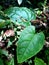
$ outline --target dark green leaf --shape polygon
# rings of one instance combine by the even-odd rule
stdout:
[[[3,62],[3,61],[0,57],[0,65],[4,65]]]
[[[2,6],[0,6],[0,11],[2,8]]]

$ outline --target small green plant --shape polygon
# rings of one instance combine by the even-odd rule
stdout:
[[[36,8],[35,3],[36,5],[36,0],[25,0],[27,1],[23,0],[2,0],[0,3],[0,64],[3,65],[26,65],[24,64],[29,65],[49,65],[49,48],[46,47],[49,47],[49,32],[48,34],[49,28],[49,21],[48,23],[49,19],[49,13],[47,11],[49,11],[48,8],[46,12],[44,9],[44,11],[40,10],[42,8]],[[40,1],[37,0],[37,4],[38,2],[40,6],[40,2],[41,3],[44,2],[44,6],[43,4],[41,4],[43,7],[43,9],[46,5],[47,1],[48,0]],[[32,8],[35,7],[35,9]],[[27,4],[25,5],[23,4]],[[27,5],[28,4],[28,7]],[[38,7],[38,4],[37,5]],[[20,7],[17,7],[18,6]]]
[[[17,57],[16,59],[17,59],[17,61],[18,63],[23,63],[25,61],[34,56],[43,48],[44,42],[45,41],[45,36],[44,36],[43,32],[35,33],[35,26],[32,26],[30,22],[31,20],[35,20],[36,19],[35,13],[30,10],[27,8],[22,7],[22,8],[14,7],[13,8],[10,8],[6,10],[4,12],[8,18],[9,17],[11,19],[11,21],[10,20],[5,20],[3,18],[0,18],[0,29],[2,29],[2,28],[6,28],[7,26],[12,25],[11,27],[12,27],[13,31],[12,30],[10,30],[4,33],[4,31],[3,32],[4,34],[3,34],[3,39],[4,39],[4,41],[8,38],[8,32],[10,32],[11,31],[11,33],[14,31],[15,31],[14,34],[16,35],[14,37],[16,36],[17,39],[17,34],[15,34],[15,32],[18,32],[16,30],[17,29],[17,22],[21,26],[25,27],[23,28],[24,30],[21,32],[21,34],[19,35],[20,36],[20,38],[18,38],[17,42],[15,42],[16,44],[15,46],[17,46],[17,48],[15,50],[17,50],[16,55]],[[13,45],[11,40],[10,40],[11,38],[9,38],[9,41],[7,42],[7,45],[6,48],[10,48],[12,44]],[[7,53],[9,51],[7,50],[6,54],[5,52],[1,50],[1,57],[3,53],[5,53],[4,55],[6,55],[7,54],[7,57],[10,55]],[[9,64],[12,62],[13,63],[12,61],[14,60],[11,60]],[[11,37],[12,34],[11,35],[9,35],[9,37]],[[12,58],[14,59],[12,55]],[[10,27],[8,27],[10,29]],[[13,25],[15,25],[13,26]],[[10,34],[10,33],[9,33]],[[12,48],[13,49],[13,48]],[[3,52],[3,53],[2,53]]]

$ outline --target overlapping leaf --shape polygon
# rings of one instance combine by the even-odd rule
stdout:
[[[7,14],[7,15],[13,22],[16,21],[20,23],[21,25],[28,26],[30,25],[30,22],[29,21],[36,19],[35,13],[27,8],[23,7],[19,8],[20,7],[12,7],[10,8],[6,10],[5,9],[5,14]]]
[[[35,34],[35,27],[33,26],[29,26],[23,30],[17,43],[18,44],[17,49],[17,55],[18,63],[21,63],[35,55],[41,50],[44,44],[44,38],[45,38],[43,33],[42,32]]]

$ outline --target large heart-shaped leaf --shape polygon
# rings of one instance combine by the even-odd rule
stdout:
[[[20,35],[20,37],[17,43],[18,47],[17,45],[17,57],[18,63],[21,63],[35,55],[41,50],[44,44],[44,40],[45,38],[43,33],[42,32],[35,34],[35,27],[33,26],[28,26],[28,27],[24,29]]]
[[[28,8],[22,7],[18,8],[20,7],[12,7],[10,8],[6,10],[5,9],[5,14],[7,14],[7,15],[13,22],[16,21],[20,23],[22,25],[27,26],[25,25],[29,26],[30,24],[30,22],[29,21],[37,19],[36,18],[34,11],[29,10]]]

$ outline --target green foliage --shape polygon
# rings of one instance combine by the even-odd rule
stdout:
[[[6,20],[0,19],[0,28],[4,28],[8,25],[9,25],[11,21],[10,20]]]
[[[47,59],[47,64],[49,65],[49,49],[48,47],[45,51],[45,55]]]
[[[6,28],[6,26],[7,26],[11,24],[13,25],[14,24],[14,25],[17,25],[17,23],[16,22],[18,22],[19,23],[19,25],[23,25],[23,26],[26,26],[26,28],[23,30],[22,33],[20,34],[20,37],[19,40],[16,42],[18,46],[17,46],[17,49],[16,50],[18,51],[16,53],[17,53],[17,61],[18,61],[18,63],[21,63],[34,56],[43,48],[43,45],[44,45],[44,39],[45,39],[45,37],[44,34],[42,32],[35,34],[35,27],[34,26],[31,26],[31,23],[30,23],[31,20],[35,20],[36,19],[35,13],[28,9],[29,8],[21,7],[20,9],[19,7],[12,7],[4,11],[7,16],[8,17],[10,18],[10,20],[8,20],[6,19],[6,20],[2,19],[2,17],[0,17],[0,30],[1,28]],[[6,50],[5,51],[3,50],[3,51],[1,51],[1,57],[3,53],[4,53],[5,56],[7,56],[7,57],[9,56],[8,53]],[[8,41],[7,49],[9,47],[12,45],[12,42],[10,40]],[[11,61],[10,60],[8,64],[11,64],[11,65],[15,63],[12,63],[13,61],[11,60]],[[15,30],[15,27],[14,27],[14,30]],[[20,24],[20,22],[22,23]],[[28,22],[26,23],[26,22]],[[12,20],[12,21],[11,20]],[[25,23],[24,22],[25,22]],[[27,27],[28,26],[28,27]],[[13,29],[13,28],[12,28]],[[12,64],[11,63],[12,63]],[[6,64],[7,65],[7,64]]]
[[[30,7],[35,8],[39,7],[40,8],[44,5],[48,2],[45,0],[1,0],[0,5],[1,5],[5,8],[9,7],[10,6],[19,6],[19,5],[23,7],[25,6],[26,7]],[[40,7],[40,6],[41,6],[41,7]]]
[[[20,7],[12,7],[6,10],[5,11],[5,15],[6,13],[8,17],[14,22],[16,21],[20,24],[24,26],[28,26],[32,23],[30,23],[31,20],[35,20],[36,18],[35,13],[27,8],[23,7],[19,8]]]
[[[28,27],[22,31],[22,34],[21,32],[20,37],[17,43],[18,45],[17,49],[17,53],[18,63],[21,63],[35,55],[42,49],[44,44],[44,40],[45,38],[43,33],[42,32],[35,34],[35,30],[34,26],[30,26]]]
[[[35,64],[36,65],[46,65],[46,62],[45,64],[43,60],[39,58],[35,58],[34,62]]]
[[[0,49],[0,55],[2,55],[2,54],[6,56],[8,56],[8,51]]]
[[[3,62],[3,61],[0,57],[0,64],[3,65],[4,65]]]
[[[37,0],[1,0],[0,3],[0,65],[23,65],[23,62],[27,64],[28,65],[49,65],[49,48],[47,49],[44,49],[44,52],[42,52],[46,54],[42,57],[42,56],[40,57],[40,53],[42,55],[41,50],[43,50],[43,45],[44,47],[45,48],[44,43],[45,45],[45,40],[46,40],[48,36],[49,39],[49,33],[47,32],[49,29],[49,28],[48,26],[48,30],[47,27],[46,27],[48,25],[49,26],[49,24],[46,25],[46,26],[45,26],[45,20],[42,22],[41,23],[36,22],[36,15],[37,17],[38,18],[38,16],[37,15],[42,16],[41,14],[42,12],[43,11],[39,9],[44,9],[43,13],[45,11],[45,7],[47,3],[47,0],[41,0],[43,1]],[[37,28],[35,27],[39,25],[40,27],[40,24],[46,28],[43,29],[47,29],[42,31],[41,30],[37,31],[36,29]],[[37,8],[35,9],[33,11],[33,8]],[[39,59],[38,56],[39,55],[40,58]],[[40,16],[39,18],[38,20],[41,21],[39,20],[40,18]],[[45,18],[47,16],[46,14]],[[49,22],[49,17],[48,20]],[[45,59],[46,57],[46,61]]]
[[[0,6],[0,11],[2,8],[2,6]]]
[[[11,58],[9,62],[7,62],[7,65],[14,65],[14,58]]]

